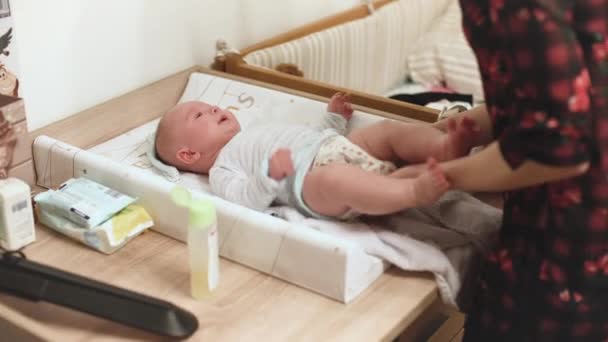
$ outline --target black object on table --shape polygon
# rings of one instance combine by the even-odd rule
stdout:
[[[153,333],[174,338],[186,338],[192,335],[198,328],[198,320],[193,314],[178,307],[171,303],[104,283],[96,281],[35,262],[27,260],[21,251],[5,252],[0,255],[0,290],[34,301],[46,301],[104,318]]]

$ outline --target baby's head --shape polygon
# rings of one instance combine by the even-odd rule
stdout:
[[[167,112],[160,121],[157,129],[155,145],[156,151],[161,160],[182,170],[199,173],[207,173],[215,161],[220,151],[240,130],[240,126],[234,115],[229,111],[221,109],[203,102],[193,101],[179,104]]]

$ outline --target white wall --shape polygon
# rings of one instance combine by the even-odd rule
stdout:
[[[194,40],[197,44],[196,54],[198,63],[209,64],[213,58],[216,38],[224,38],[231,47],[244,48],[252,44],[310,22],[352,7],[365,2],[361,0],[205,0],[203,1],[195,1],[194,12],[198,28],[194,35]]]
[[[21,88],[19,94],[25,98],[30,130],[38,128],[196,64],[209,65],[213,59],[215,39],[224,38],[234,47],[240,48],[319,18],[359,4],[361,0],[110,0],[55,0],[51,1],[29,0],[12,0],[11,5],[15,23],[15,36],[18,50]]]

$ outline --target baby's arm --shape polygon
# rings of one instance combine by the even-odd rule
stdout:
[[[263,168],[258,169],[256,175],[249,175],[240,169],[223,165],[213,166],[209,173],[209,180],[213,193],[229,201],[257,210],[262,210],[267,209],[277,196],[280,183],[269,177]]]
[[[348,121],[350,120],[353,114],[353,110],[350,103],[348,101],[348,96],[342,93],[336,93],[331,99],[327,107],[327,115],[324,116],[324,120],[316,128],[321,130],[328,129],[334,129],[340,134],[345,134]]]
[[[330,100],[327,107],[328,112],[337,114],[343,117],[347,122],[352,118],[353,112],[352,106],[349,100],[349,95],[339,92],[334,94]]]
[[[332,129],[336,130],[340,134],[344,134],[346,131],[347,122],[345,118],[335,113],[327,112],[328,114],[323,117],[323,121],[319,124],[314,127],[321,131],[327,129]]]

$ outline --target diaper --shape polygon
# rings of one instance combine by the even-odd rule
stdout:
[[[341,135],[337,135],[327,138],[321,145],[313,161],[311,169],[327,165],[333,163],[343,163],[357,166],[363,170],[383,175],[389,174],[396,170],[396,166],[392,162],[380,160],[372,156],[360,147]],[[298,201],[299,209],[314,217],[321,218],[322,216],[316,213],[305,204],[301,191],[297,195],[300,197]],[[351,220],[361,214],[353,210],[350,210],[338,218],[342,220]]]
[[[349,164],[357,166],[366,171],[384,175],[389,174],[396,170],[396,166],[392,162],[380,160],[374,157],[342,135],[337,135],[329,138],[322,144],[313,162],[312,168],[323,166],[336,162]]]

